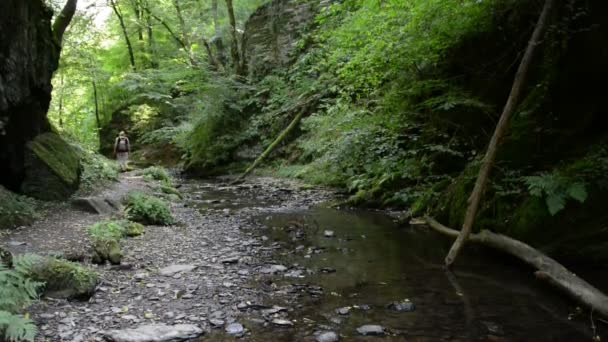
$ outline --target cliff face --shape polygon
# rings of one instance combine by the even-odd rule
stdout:
[[[295,43],[302,33],[313,21],[321,2],[317,1],[293,0],[274,0],[256,10],[246,22],[243,40],[243,51],[247,59],[249,75],[254,80],[262,78],[275,68],[288,66],[294,58],[293,53],[296,48]]]
[[[0,184],[12,190],[18,190],[25,176],[25,147],[27,142],[42,133],[50,131],[50,127],[46,116],[51,97],[51,82],[52,74],[58,68],[59,49],[51,31],[51,23],[52,11],[40,0],[1,0],[0,5],[0,166]]]

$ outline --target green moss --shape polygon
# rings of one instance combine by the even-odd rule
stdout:
[[[161,186],[161,191],[166,194],[170,195],[174,195],[178,197],[178,199],[183,199],[183,197],[181,193],[175,188],[169,185],[163,184]]]
[[[103,264],[107,261],[112,264],[117,265],[121,263],[123,256],[119,240],[111,240],[95,239],[93,245],[93,249],[94,251],[92,261],[97,264]]]
[[[127,208],[126,210],[128,218],[133,221],[148,225],[170,225],[175,223],[175,220],[167,204],[163,201],[157,198],[138,192],[133,192],[128,194],[127,199]]]
[[[59,135],[49,132],[38,136],[27,144],[27,150],[25,154],[25,178],[21,186],[21,191],[25,194],[32,197],[45,200],[62,200],[67,198],[71,195],[78,189],[80,182],[81,167],[79,154],[75,148],[62,139]]]
[[[125,227],[125,232],[126,236],[131,237],[139,236],[145,233],[145,228],[142,224],[135,222],[127,221]]]
[[[123,223],[119,221],[103,221],[95,224],[89,228],[89,233],[94,240],[119,240],[126,235],[125,231],[125,227]]]
[[[45,282],[45,292],[50,296],[64,298],[87,298],[92,295],[99,280],[98,274],[92,270],[81,266],[76,263],[54,258],[42,258],[32,269],[32,278],[36,281]]]
[[[152,166],[145,169],[141,171],[141,173],[144,177],[145,179],[152,180],[156,180],[160,181],[165,184],[170,185],[172,184],[172,179],[167,170],[161,167],[156,166]]]
[[[11,192],[0,186],[0,229],[9,229],[33,223],[39,216],[36,211],[36,204],[34,200]]]
[[[37,157],[41,159],[59,177],[68,184],[78,184],[80,173],[80,159],[79,155],[75,149],[58,135],[50,132],[38,136],[28,144],[28,148],[35,153]]]

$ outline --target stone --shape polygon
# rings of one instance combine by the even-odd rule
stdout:
[[[95,214],[105,215],[110,214],[117,210],[111,206],[103,199],[92,197],[80,197],[72,200],[71,203],[74,207],[83,211]]]
[[[385,331],[385,330],[382,326],[378,325],[371,324],[369,325],[364,325],[357,328],[357,332],[362,335],[367,336],[380,336],[384,335]]]
[[[260,271],[263,273],[272,274],[274,274],[286,271],[287,269],[287,267],[282,265],[271,265],[271,266],[264,268]]]
[[[326,331],[321,333],[316,337],[316,341],[319,342],[335,342],[339,341],[339,335],[336,333],[332,331]]]
[[[226,264],[234,264],[238,263],[240,258],[237,256],[231,256],[229,257],[228,257],[221,259],[221,263]]]
[[[210,319],[209,322],[210,323],[212,327],[216,328],[220,328],[224,326],[225,325],[225,321],[220,319],[217,319],[213,318],[215,319]]]
[[[278,319],[274,319],[271,321],[274,325],[281,326],[292,326],[295,324],[291,321],[286,319],[282,319],[276,318]]]
[[[204,332],[201,328],[195,325],[189,324],[168,325],[162,324],[150,324],[138,327],[119,330],[110,330],[102,332],[102,335],[111,341],[118,342],[154,342],[177,341],[183,341],[201,336]]]
[[[189,272],[192,271],[198,267],[194,265],[183,265],[175,264],[177,265],[172,265],[165,267],[160,270],[159,269],[159,274],[163,276],[171,277],[179,273]]]
[[[21,189],[22,193],[35,198],[43,200],[61,200],[66,199],[78,189],[80,182],[81,167],[80,156],[76,148],[69,144],[58,135],[50,132],[38,135],[38,136],[26,145],[25,158],[25,178],[21,185]]]
[[[331,230],[325,230],[324,232],[324,236],[328,238],[334,237],[335,236],[335,232]]]
[[[232,323],[228,325],[227,325],[225,329],[226,332],[231,335],[242,335],[244,332],[244,328],[242,324],[238,323]]]
[[[399,312],[411,312],[415,310],[415,304],[409,301],[405,301],[401,302],[394,302],[387,305],[387,308],[392,311]]]
[[[351,308],[352,307],[341,307],[343,308],[336,309],[336,313],[340,314],[341,315],[346,315],[350,314]]]

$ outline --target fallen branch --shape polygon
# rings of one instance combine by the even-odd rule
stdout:
[[[251,165],[234,181],[231,183],[237,183],[243,180],[247,176],[263,161],[268,157],[271,153],[297,126],[305,113],[313,102],[315,102],[322,98],[325,94],[318,94],[313,96],[302,102],[300,102],[286,109],[282,109],[276,113],[293,111],[295,109],[300,108],[298,113],[290,123],[277,137]]]
[[[490,172],[495,162],[499,144],[503,138],[508,128],[510,118],[515,110],[523,91],[532,61],[536,52],[536,48],[540,43],[547,26],[547,20],[553,6],[554,0],[545,0],[544,6],[535,28],[519,66],[513,82],[509,96],[489,144],[485,155],[482,161],[478,176],[472,192],[468,200],[468,204],[461,231],[445,259],[446,266],[451,266],[459,254],[471,232],[480,203],[488,181]]]
[[[514,256],[537,269],[535,276],[540,279],[544,280],[571,296],[573,299],[599,313],[604,317],[608,317],[608,297],[603,293],[567,269],[556,261],[530,246],[522,242],[503,235],[484,230],[479,233],[469,235],[469,241],[490,247]],[[455,238],[459,236],[459,232],[443,225],[432,218],[426,216],[425,221],[434,230],[445,235]]]

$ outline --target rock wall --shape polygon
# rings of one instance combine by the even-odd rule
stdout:
[[[52,35],[51,26],[52,11],[41,0],[1,0],[0,5],[0,166],[0,184],[12,190],[18,190],[25,176],[25,147],[27,142],[39,134],[50,131],[50,127],[46,117],[51,97],[51,77],[58,66],[59,48]]]
[[[306,28],[314,22],[314,18],[320,5],[324,1],[294,0],[274,0],[257,9],[250,17],[246,23],[243,39],[243,53],[248,63],[249,76],[254,80],[262,78],[275,68],[289,65],[294,59],[293,53],[296,47],[295,43]]]

